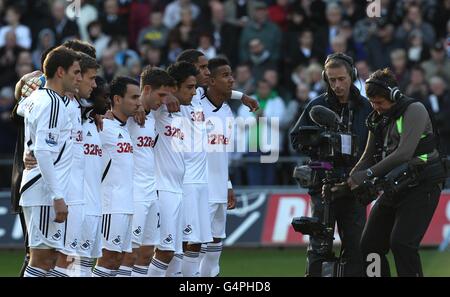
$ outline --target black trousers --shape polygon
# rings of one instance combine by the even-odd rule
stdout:
[[[337,222],[338,230],[342,244],[340,254],[341,261],[346,262],[344,270],[344,276],[363,276],[363,259],[359,244],[366,219],[366,207],[363,206],[352,197],[341,197],[332,203],[330,207],[330,219]],[[310,237],[310,243],[308,247],[307,254],[306,276],[320,277],[322,272],[322,263],[327,257],[319,251],[323,240],[316,238]],[[312,216],[323,220],[324,212],[321,195],[311,193],[311,204]]]
[[[380,256],[381,264],[379,271],[382,276],[390,276],[390,270],[386,255],[391,248],[394,258],[398,276],[423,276],[421,261],[418,251],[420,243],[429,225],[439,201],[441,190],[439,184],[433,184],[429,185],[421,185],[407,190],[400,193],[392,198],[381,196],[372,209],[361,240],[361,247],[365,261],[365,273],[369,272],[368,269],[373,273],[371,265],[372,261],[371,253],[376,253]],[[368,260],[368,255],[371,260]]]

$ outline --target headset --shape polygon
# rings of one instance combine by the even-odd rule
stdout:
[[[370,78],[365,81],[366,84],[374,84],[385,89],[385,90],[389,91],[389,100],[392,102],[397,102],[403,95],[399,89],[398,87],[391,87],[385,82],[381,80],[374,78]]]
[[[324,64],[325,65],[332,60],[339,60],[343,61],[348,65],[350,66],[351,70],[351,71],[350,75],[353,83],[357,80],[357,70],[354,65],[353,60],[351,57],[345,54],[341,53],[334,53],[329,55],[328,55]],[[323,69],[322,73],[322,77],[324,81],[328,84],[329,84],[327,76],[324,69]]]

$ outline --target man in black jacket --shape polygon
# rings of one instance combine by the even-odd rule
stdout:
[[[366,185],[365,181],[377,178],[391,180],[390,184],[382,183],[383,194],[378,198],[372,209],[361,239],[361,248],[367,268],[366,272],[368,276],[391,276],[386,254],[392,249],[398,276],[423,276],[422,267],[418,250],[421,241],[429,225],[438,204],[443,182],[447,175],[443,159],[445,155],[439,146],[439,133],[430,114],[421,102],[402,95],[397,86],[398,84],[392,71],[384,69],[373,73],[366,82],[366,92],[375,111],[368,117],[367,124],[370,131],[364,153],[352,171],[348,182],[351,188],[358,192],[360,187]],[[376,198],[376,194],[366,199],[366,194],[359,198],[366,203]]]
[[[372,109],[367,99],[360,95],[359,90],[352,84],[356,79],[357,75],[352,58],[342,53],[328,55],[325,64],[323,78],[328,86],[327,92],[312,100],[292,130],[290,135],[293,139],[301,126],[315,126],[309,115],[312,107],[319,105],[329,108],[339,116],[347,129],[357,136],[358,157],[363,152],[368,133],[365,123],[366,118]],[[359,243],[366,219],[366,209],[349,195],[349,197],[342,197],[331,204],[330,215],[331,221],[337,220],[339,234],[342,241],[341,260],[346,263],[344,270],[344,276],[362,276],[363,272],[362,254],[359,247]],[[320,250],[323,240],[311,236],[307,254],[307,276],[322,276],[322,262],[327,259]],[[321,193],[322,183],[310,189],[312,216],[323,221],[324,212]],[[356,163],[357,158],[342,160],[334,160],[333,175],[345,178]],[[293,140],[294,149],[299,149],[298,144]],[[324,172],[318,172],[321,177]],[[313,160],[316,156],[311,156]]]

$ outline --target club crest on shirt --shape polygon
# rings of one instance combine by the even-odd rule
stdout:
[[[120,245],[121,243],[121,238],[119,235],[111,242],[116,245]]]
[[[141,231],[141,226],[138,226],[133,232],[133,233],[135,236],[139,236],[141,234],[142,230]]]
[[[45,140],[45,141],[49,146],[53,147],[57,145],[58,143],[58,141],[59,135],[51,132],[49,132],[46,137]]]
[[[186,235],[188,235],[192,233],[192,229],[191,225],[187,225],[185,229],[184,227],[183,233]]]
[[[77,239],[75,239],[70,245],[71,248],[74,249],[77,247],[78,243],[77,244]]]
[[[55,240],[60,240],[62,236],[61,235],[62,231],[61,233],[61,230],[57,230],[57,231],[53,236],[52,234],[52,239]]]
[[[172,235],[170,234],[164,239],[164,243],[169,244],[171,244],[173,241]]]
[[[84,250],[86,250],[90,248],[91,244],[89,240],[87,240],[81,245],[81,249]]]

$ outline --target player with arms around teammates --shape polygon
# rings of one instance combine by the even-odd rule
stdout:
[[[23,276],[29,277],[36,276],[44,277],[53,268],[57,257],[56,251],[64,247],[65,222],[67,218],[68,210],[66,202],[69,184],[72,159],[72,143],[70,139],[72,127],[67,108],[69,100],[62,96],[67,92],[75,92],[79,86],[81,81],[80,57],[77,53],[64,47],[57,47],[49,53],[44,62],[44,72],[47,80],[44,88],[38,90],[32,93],[28,99],[23,101],[24,105],[18,107],[23,110],[25,125],[25,153],[32,151],[37,161],[37,167],[24,170],[22,179],[20,204],[23,208],[29,236],[30,261]]]
[[[134,204],[134,209],[132,233],[132,253],[126,253],[122,263],[121,270],[123,276],[143,277],[148,275],[148,267],[152,259],[154,247],[160,243],[160,214],[158,197],[156,192],[155,179],[155,173],[154,148],[159,138],[155,133],[155,120],[150,110],[156,110],[161,106],[163,102],[167,102],[167,98],[172,92],[174,87],[172,78],[168,76],[167,72],[158,68],[153,68],[149,66],[142,71],[140,84],[141,94],[141,104],[145,111],[146,115],[144,126],[139,125],[134,119],[130,118],[127,124],[133,144],[134,168],[134,174],[133,178],[134,184],[133,190]]]
[[[134,115],[140,106],[139,96],[140,98],[139,84],[136,80],[126,77],[118,77],[111,82],[110,89],[113,120],[106,119],[103,124],[103,129],[100,133],[102,145],[103,170],[102,181],[102,226],[103,244],[102,257],[98,259],[93,272],[93,276],[115,276],[121,264],[124,252],[131,252],[132,219],[134,210],[133,201],[133,173],[134,169],[132,141],[126,126],[128,118]]]

